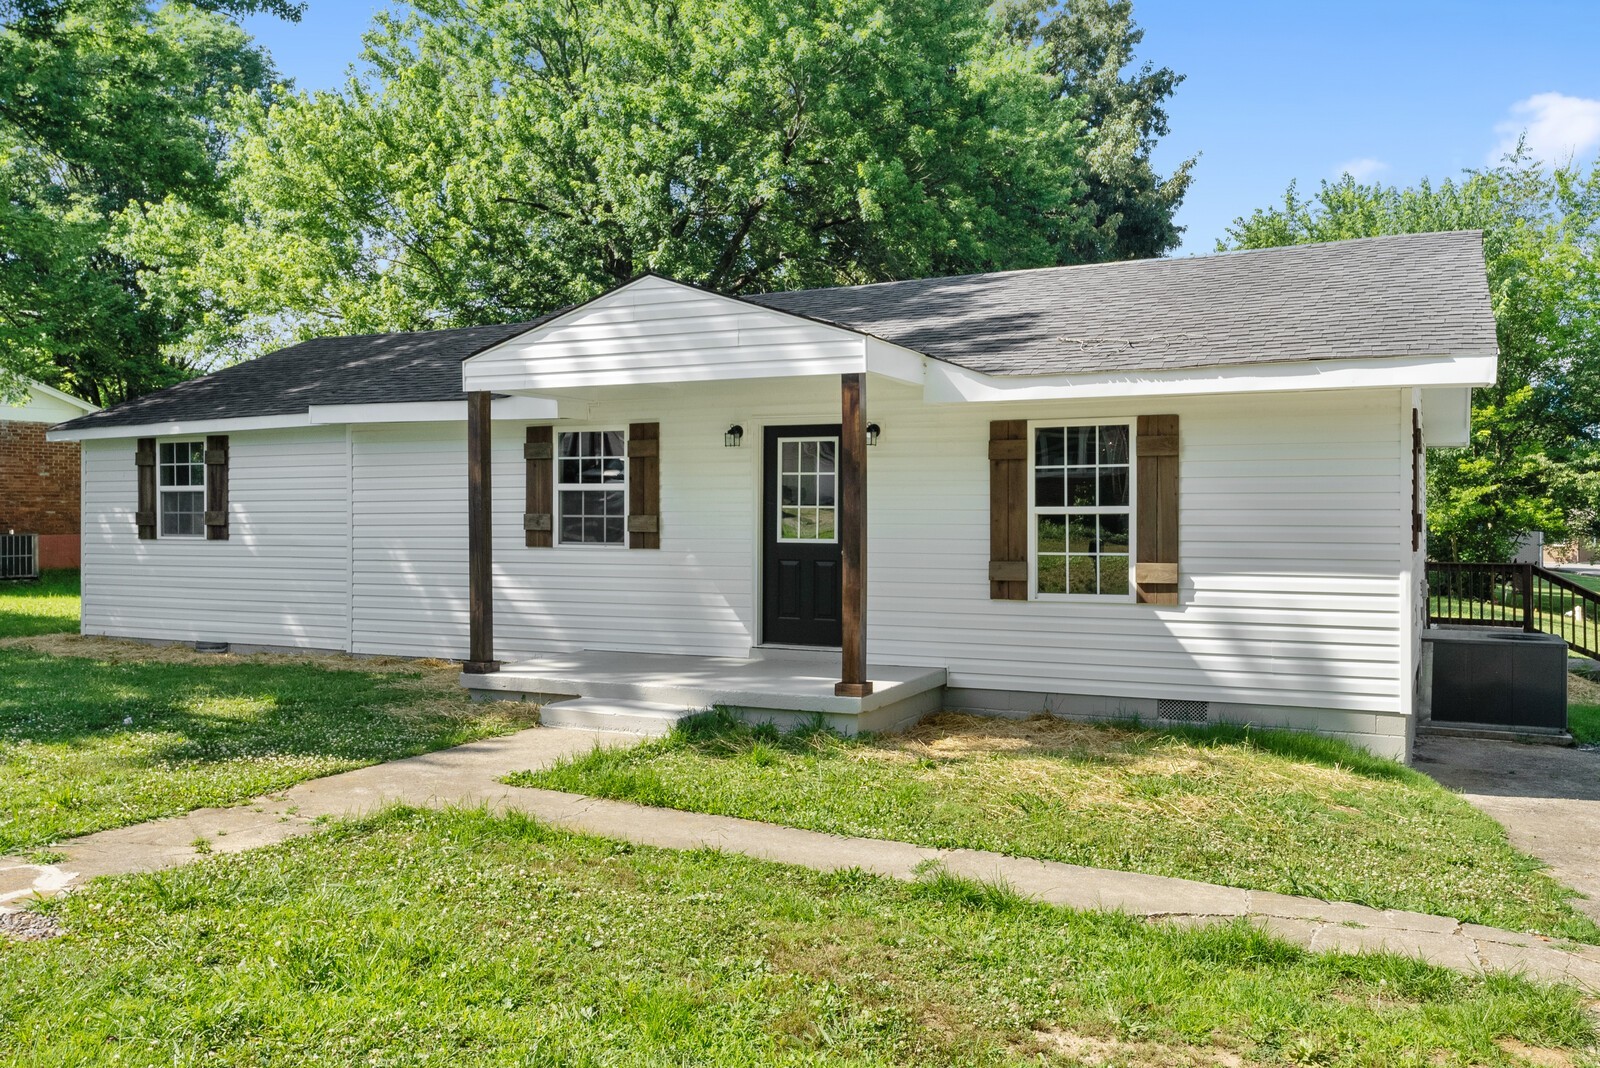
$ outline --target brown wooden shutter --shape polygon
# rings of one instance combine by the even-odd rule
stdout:
[[[550,426],[531,426],[526,429],[524,452],[526,471],[526,508],[523,521],[526,547],[553,547],[553,432]]]
[[[635,423],[629,425],[629,439],[627,445],[629,494],[627,527],[630,549],[660,549],[659,440],[659,423]]]
[[[1137,488],[1136,515],[1137,533],[1135,581],[1138,602],[1159,605],[1178,605],[1179,551],[1179,417],[1175,415],[1139,416],[1136,442]]]
[[[139,438],[136,443],[137,499],[136,517],[137,537],[141,540],[154,540],[157,536],[157,465],[156,442],[154,438]]]
[[[1412,408],[1412,446],[1411,547],[1413,552],[1420,551],[1424,524],[1423,492],[1424,478],[1423,470],[1424,438],[1418,409]]]
[[[1026,600],[1028,596],[1027,551],[1027,484],[1028,456],[1027,425],[1026,420],[1000,420],[991,422],[989,449],[990,469],[990,528],[991,546],[989,572],[991,599]]]
[[[205,513],[204,518],[207,540],[227,540],[229,536],[229,438],[225,435],[207,436],[205,450]]]

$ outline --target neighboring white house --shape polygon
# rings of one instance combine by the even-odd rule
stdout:
[[[1421,448],[1465,442],[1469,389],[1494,381],[1497,352],[1479,233],[1453,233],[731,298],[649,275],[544,320],[505,326],[311,341],[57,427],[52,436],[84,443],[84,633],[469,660],[466,683],[487,694],[588,694],[687,702],[704,693],[756,710],[829,712],[841,725],[883,726],[932,707],[1186,721],[1221,720],[1319,730],[1403,759],[1409,754],[1422,617]]]

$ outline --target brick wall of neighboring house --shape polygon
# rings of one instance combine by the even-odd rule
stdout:
[[[33,533],[40,534],[40,567],[78,567],[80,547],[80,449],[76,442],[46,442],[46,423],[0,421],[0,532]]]

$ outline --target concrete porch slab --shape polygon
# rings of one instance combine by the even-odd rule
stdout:
[[[595,698],[643,702],[697,711],[721,705],[753,719],[766,719],[785,727],[820,713],[836,728],[851,734],[860,730],[884,730],[907,723],[941,708],[947,673],[941,668],[869,664],[868,674],[875,691],[866,697],[840,697],[833,694],[839,671],[838,654],[752,658],[708,657],[629,652],[585,651],[547,655],[509,664],[494,674],[462,674],[461,683],[478,698],[551,702],[564,698]]]

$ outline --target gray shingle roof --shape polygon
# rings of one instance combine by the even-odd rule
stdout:
[[[746,298],[772,308],[804,314],[876,336],[962,367],[997,376],[1158,370],[1343,358],[1494,355],[1498,350],[1479,231],[1372,238],[1198,257],[1133,261],[759,295]]]
[[[1006,376],[1140,371],[1375,357],[1495,355],[1498,349],[1479,231],[1374,238],[1209,256],[1041,269],[754,295],[742,299],[866,333],[974,371]],[[375,403],[462,399],[460,361],[551,319],[558,312],[526,323],[409,333],[314,339],[73,421],[63,427],[118,426],[305,412],[310,404]]]
[[[523,323],[402,333],[320,338],[297,344],[71,421],[60,428],[127,426],[169,422],[306,413],[309,405],[464,400],[460,363],[465,358],[538,325],[548,317]]]

